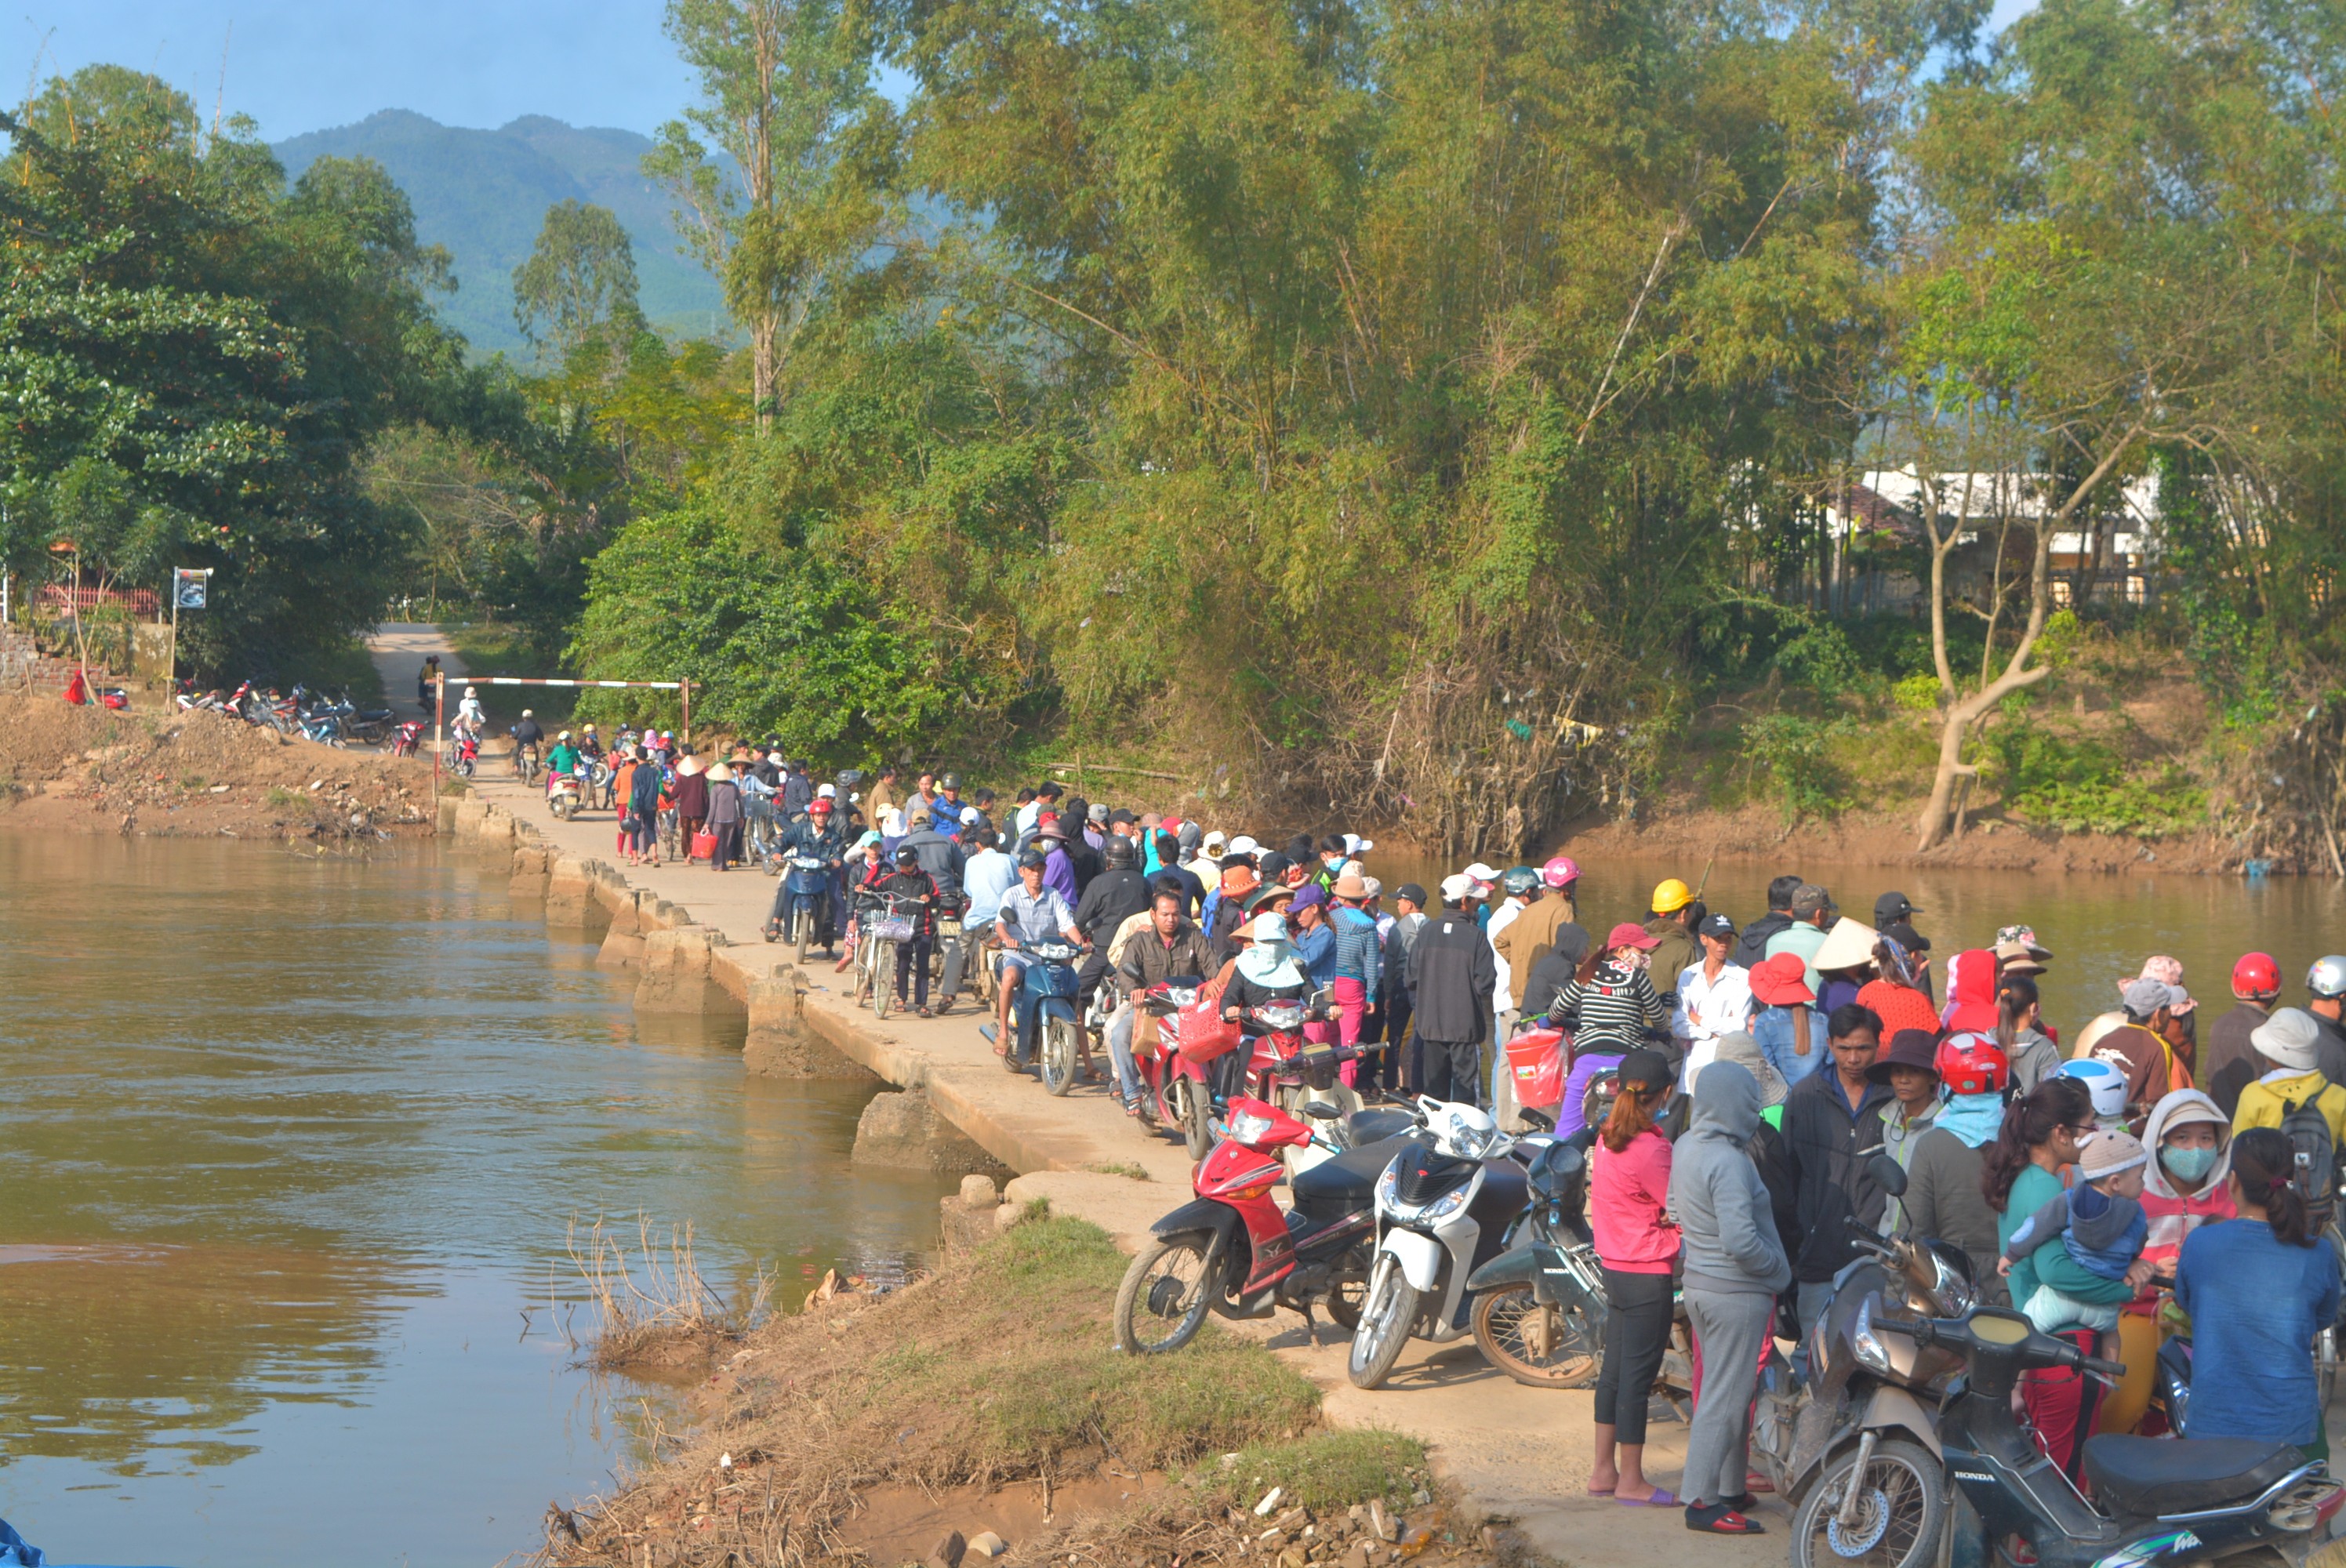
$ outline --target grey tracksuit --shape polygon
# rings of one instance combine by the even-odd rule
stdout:
[[[1774,1224],[1769,1196],[1746,1146],[1760,1125],[1761,1094],[1750,1072],[1735,1063],[1716,1062],[1702,1069],[1695,1084],[1691,1128],[1674,1148],[1668,1205],[1682,1229],[1685,1302],[1699,1348],[1703,1374],[1679,1494],[1685,1503],[1717,1503],[1742,1495],[1748,1470],[1749,1414],[1757,1386],[1760,1359],[1770,1338],[1777,1296],[1791,1280],[1790,1268]]]

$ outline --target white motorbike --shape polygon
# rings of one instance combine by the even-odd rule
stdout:
[[[1420,1098],[1417,1119],[1433,1137],[1408,1143],[1387,1166],[1375,1187],[1377,1248],[1365,1299],[1348,1359],[1348,1378],[1356,1386],[1370,1390],[1382,1385],[1406,1343],[1413,1337],[1445,1344],[1472,1333],[1471,1275],[1506,1249],[1511,1228],[1525,1210],[1530,1192],[1525,1160],[1554,1141],[1552,1135],[1535,1132],[1513,1138],[1500,1132],[1491,1114],[1468,1105]]]

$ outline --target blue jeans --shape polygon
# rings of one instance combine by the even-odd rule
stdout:
[[[1754,1012],[1749,1027],[1764,1057],[1784,1079],[1788,1088],[1799,1083],[1825,1061],[1827,1054],[1825,1016],[1813,1006],[1808,1010],[1810,1041],[1808,1054],[1799,1054],[1794,1048],[1791,1009],[1784,1006],[1768,1006]]]

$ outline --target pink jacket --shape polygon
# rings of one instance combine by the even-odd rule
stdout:
[[[1605,1267],[1623,1273],[1668,1274],[1680,1248],[1679,1231],[1665,1216],[1672,1161],[1671,1144],[1657,1130],[1649,1129],[1632,1139],[1624,1152],[1616,1155],[1600,1140],[1592,1146],[1590,1219],[1597,1256]]]
[[[2143,1142],[2153,1152],[2140,1201],[2149,1223],[2142,1257],[2172,1273],[2184,1241],[2199,1225],[2238,1217],[2229,1186],[2230,1131],[2212,1100],[2198,1089],[2177,1089],[2160,1099],[2149,1115]],[[2203,1113],[2193,1119],[2211,1120],[2218,1128],[2220,1156],[2195,1195],[2178,1194],[2156,1156],[2169,1123],[2188,1105]],[[2157,1302],[2156,1287],[2145,1289],[2136,1307]]]

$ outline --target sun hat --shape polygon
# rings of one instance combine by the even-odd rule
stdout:
[[[1760,1085],[1763,1107],[1781,1105],[1790,1091],[1780,1073],[1769,1062],[1755,1037],[1747,1031],[1738,1030],[1719,1035],[1715,1042],[1714,1062],[1733,1062],[1749,1071]]]
[[[1284,942],[1290,937],[1285,917],[1275,911],[1266,911],[1256,916],[1247,924],[1246,931],[1250,940],[1257,942]]]
[[[1040,820],[1034,836],[1039,839],[1047,838],[1065,842],[1067,837],[1066,830],[1056,816],[1046,816]]]
[[[2052,959],[2055,955],[2052,951],[2042,946],[2038,942],[2032,927],[2024,923],[1999,928],[1996,938],[1999,948],[2006,943],[2012,943],[2026,950],[2026,955],[2040,962]]]
[[[1541,869],[1541,879],[1549,888],[1566,888],[1576,881],[1581,872],[1576,862],[1567,856],[1558,855],[1545,862]]]
[[[1267,882],[1250,893],[1244,901],[1243,908],[1250,913],[1265,905],[1284,901],[1293,901],[1296,891],[1283,883]]]
[[[1669,914],[1694,901],[1694,894],[1687,883],[1677,878],[1668,878],[1658,883],[1654,889],[1648,908],[1656,914]]]
[[[2159,981],[2177,992],[2179,1000],[2169,1000],[2170,1012],[2180,1013],[2190,1012],[2196,1007],[2196,1003],[2182,987],[2183,967],[2179,961],[2168,955],[2153,955],[2146,959],[2137,978]],[[2120,981],[2116,983],[2122,996],[2132,982]]]
[[[1608,933],[1605,946],[1607,952],[1624,946],[1649,952],[1659,945],[1659,938],[1648,932],[1640,924],[1626,921],[1616,924]]]
[[[2037,955],[2040,950],[2026,942],[2018,940],[2005,941],[2000,940],[1991,951],[2002,973],[2025,976],[2045,973],[2045,966]]]
[[[1441,897],[1444,903],[1462,903],[1472,892],[1474,884],[1472,877],[1463,871],[1444,877],[1440,885]]]
[[[1875,944],[1881,934],[1873,928],[1851,917],[1843,916],[1831,926],[1810,962],[1819,972],[1827,972],[1855,968],[1872,962]]]
[[[1349,869],[1335,879],[1331,891],[1335,898],[1357,900],[1370,896],[1370,890],[1357,869]]]
[[[1748,979],[1755,999],[1769,1006],[1814,1003],[1815,995],[1806,983],[1806,967],[1798,954],[1786,951],[1750,967]]]
[[[2250,1044],[2258,1052],[2280,1067],[2300,1072],[2312,1071],[2317,1065],[2316,1047],[2320,1033],[2319,1025],[2311,1014],[2299,1008],[2285,1007],[2275,1010],[2268,1020],[2249,1032]]]
[[[1364,901],[1375,901],[1382,896],[1382,885],[1376,877],[1362,875],[1361,879],[1363,891],[1361,896]],[[1340,896],[1347,896],[1341,893],[1341,878],[1340,881]]]
[[[2078,1166],[2083,1177],[2088,1181],[2099,1180],[2147,1163],[2147,1154],[2139,1141],[2126,1131],[2096,1131],[2081,1141]]]
[[[719,762],[710,767],[708,771],[709,781],[712,783],[729,782],[733,780],[734,775],[730,768],[725,762]]]
[[[1227,845],[1228,852],[1234,855],[1258,854],[1261,850],[1257,840],[1249,835],[1241,834],[1235,838],[1229,840]]]
[[[1937,1055],[1937,1037],[1932,1031],[1907,1029],[1895,1032],[1887,1047],[1865,1071],[1868,1082],[1888,1084],[1892,1069],[1903,1067],[1927,1071],[1935,1078],[1940,1075]]]

